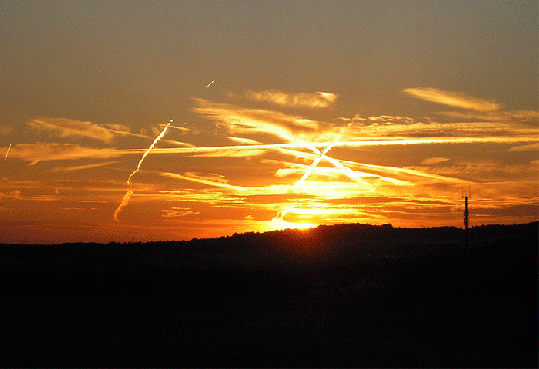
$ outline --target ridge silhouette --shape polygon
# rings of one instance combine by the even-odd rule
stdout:
[[[387,225],[341,224],[310,229],[237,234],[227,237],[176,242],[39,245],[0,245],[0,270],[3,304],[0,311],[5,336],[13,338],[5,347],[2,362],[7,366],[308,366],[384,367],[409,366],[535,367],[537,363],[537,245],[539,221],[527,224],[478,226],[469,228],[469,246],[465,249],[463,230],[455,227],[421,228],[397,228]],[[33,356],[20,356],[17,351],[25,345],[35,347]]]

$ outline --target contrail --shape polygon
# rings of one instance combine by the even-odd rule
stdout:
[[[137,166],[137,167],[130,175],[127,181],[127,184],[130,184],[130,181],[134,174],[136,174],[140,169],[142,163],[151,150],[153,149],[155,145],[165,134],[168,128],[173,121],[174,120],[170,120],[165,127],[161,133],[155,138],[153,142],[143,155]]]
[[[150,146],[143,155],[138,164],[136,168],[130,175],[127,181],[127,184],[130,185],[131,178],[140,170],[141,165],[146,157],[154,147],[159,140],[164,136],[168,128],[173,121],[174,120],[170,120],[166,125],[162,132],[156,137]],[[123,207],[125,207],[128,203],[133,191],[128,190],[124,196],[121,203],[115,211],[113,215],[114,220],[118,222],[118,215]]]
[[[129,190],[128,190],[122,199],[122,201],[121,203],[115,211],[113,215],[113,219],[117,222],[119,222],[118,217],[118,215],[122,208],[126,206],[128,203],[133,191]]]
[[[347,126],[342,128],[339,134],[332,143],[326,146],[324,150],[321,153],[314,145],[310,144],[305,146],[318,155],[309,168],[308,167],[301,179],[294,184],[294,188],[300,188],[311,173],[325,156],[329,150],[338,143],[344,132],[346,128],[349,128],[354,122],[358,114],[356,114],[351,121]],[[288,210],[282,210],[284,211],[279,211],[276,217],[271,220],[276,221],[284,222],[283,217],[287,214]],[[332,160],[330,160],[335,166],[339,166],[334,163],[339,162],[331,157]],[[338,168],[340,169],[344,172],[343,168]],[[342,164],[338,163],[343,167]]]
[[[10,144],[6,152],[5,159],[5,161],[7,161],[8,155],[11,148],[12,144]]]
[[[211,86],[215,81],[216,80],[212,80],[204,89],[203,91],[205,91],[209,86],[210,88],[210,84]]]
[[[300,188],[312,172],[324,157],[331,149],[334,146],[338,143],[343,134],[345,130],[351,126],[354,122],[358,114],[356,114],[351,121],[347,126],[342,128],[339,134],[332,143],[327,146],[319,155],[313,162],[309,168],[308,167],[303,176],[294,184],[294,188]],[[315,150],[318,151],[318,149]]]

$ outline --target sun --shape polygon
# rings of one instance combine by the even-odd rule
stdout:
[[[297,223],[286,221],[281,218],[273,218],[269,223],[268,221],[268,226],[269,230],[276,230],[291,229],[306,230],[317,227],[318,225],[319,224],[303,223]]]

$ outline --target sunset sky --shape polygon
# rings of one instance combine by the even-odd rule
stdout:
[[[539,220],[539,59],[538,1],[119,1],[2,1],[0,8],[0,243],[38,243],[173,240],[226,236],[236,233],[341,223],[391,224],[398,227],[463,226],[463,191],[470,194],[470,224],[521,223]]]

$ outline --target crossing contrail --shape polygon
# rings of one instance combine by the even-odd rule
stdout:
[[[309,168],[308,167],[301,179],[294,184],[294,188],[300,188],[312,172],[320,162],[331,149],[334,146],[339,143],[339,141],[343,134],[345,130],[351,126],[355,120],[358,115],[356,114],[347,126],[342,128],[339,134],[332,143],[328,145],[320,152],[318,148],[311,144],[308,144],[305,146],[318,155],[313,162]],[[276,217],[272,219],[272,221],[281,222],[285,222],[283,218],[288,212],[288,210],[282,210],[284,211],[279,211]],[[337,161],[332,158],[327,158],[336,166],[344,172],[344,166]],[[349,171],[352,171],[347,168]],[[349,175],[348,173],[345,174]]]
[[[210,84],[211,86],[215,81],[216,80],[212,80],[204,89],[203,91],[207,89],[209,86],[210,88]]]
[[[6,152],[5,159],[6,162],[7,160],[7,158],[12,145],[13,144],[10,144]]]
[[[146,157],[154,147],[159,140],[164,136],[168,128],[173,121],[174,120],[170,120],[166,125],[162,132],[156,137],[150,146],[143,155],[138,164],[136,168],[130,175],[127,181],[127,184],[130,185],[132,177],[140,170],[141,165]],[[124,206],[125,207],[128,203],[130,198],[133,192],[132,190],[128,190],[124,196],[121,203],[115,211],[113,215],[114,220],[118,222],[118,215]]]
[[[356,114],[351,121],[347,126],[342,128],[339,134],[332,143],[325,147],[323,151],[319,155],[313,162],[310,167],[308,167],[303,176],[294,184],[294,188],[300,188],[312,172],[320,162],[331,149],[334,146],[339,143],[339,141],[343,134],[346,129],[352,126],[358,114]]]

